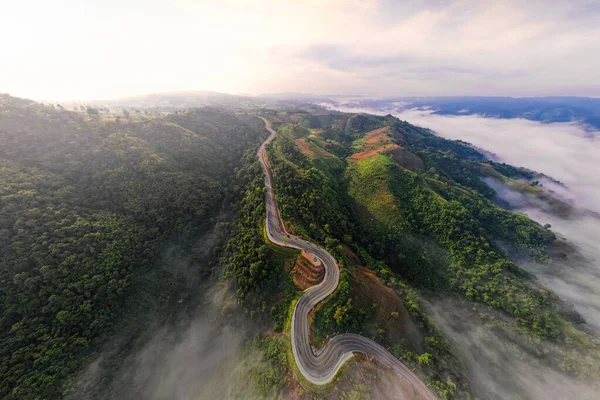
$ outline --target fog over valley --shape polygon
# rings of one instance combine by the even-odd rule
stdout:
[[[540,264],[518,256],[515,260],[524,269],[537,277],[537,284],[552,291],[569,304],[584,318],[590,329],[600,333],[600,132],[592,131],[576,123],[544,123],[522,119],[508,119],[488,118],[476,115],[454,116],[434,114],[434,110],[410,109],[397,112],[390,108],[380,109],[343,105],[333,107],[338,110],[384,115],[389,113],[403,120],[430,129],[440,136],[470,143],[496,161],[504,162],[545,174],[539,181],[543,190],[561,200],[574,206],[578,211],[570,217],[556,215],[548,204],[534,196],[522,193],[493,178],[484,178],[485,182],[495,190],[504,207],[523,213],[543,225],[549,224],[560,239],[570,244],[575,251],[548,264]],[[463,302],[433,299],[431,308],[436,320],[462,353],[463,359],[476,376],[473,386],[482,398],[508,398],[519,392],[526,398],[545,399],[561,399],[573,393],[578,393],[577,398],[595,399],[596,391],[588,390],[566,376],[541,364],[531,356],[520,352],[510,345],[507,337],[491,325],[486,328],[486,323]]]

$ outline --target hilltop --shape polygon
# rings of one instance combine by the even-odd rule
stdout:
[[[268,149],[268,158],[274,172],[276,192],[282,216],[292,232],[321,243],[342,262],[340,288],[318,308],[313,317],[312,327],[316,346],[338,331],[371,331],[384,345],[399,346],[388,334],[407,335],[395,352],[423,370],[441,394],[462,396],[471,391],[466,383],[469,374],[452,361],[453,353],[444,343],[444,338],[428,318],[419,298],[434,299],[445,296],[464,300],[476,305],[484,321],[501,321],[506,335],[522,335],[536,338],[542,347],[554,349],[547,362],[559,370],[571,352],[582,355],[581,361],[571,365],[568,373],[584,378],[598,375],[597,361],[600,354],[581,317],[567,304],[538,284],[519,264],[524,261],[550,265],[556,248],[569,248],[549,229],[521,214],[507,210],[488,180],[519,191],[546,209],[566,218],[574,212],[573,208],[536,185],[540,173],[491,161],[484,153],[464,142],[443,139],[427,129],[414,126],[395,117],[284,108],[269,114],[279,133]],[[416,341],[413,330],[398,331],[388,325],[390,316],[380,313],[383,300],[365,301],[365,292],[355,289],[366,284],[365,268],[376,274],[386,286],[393,288],[401,300],[400,309],[406,308],[410,314],[409,325],[421,326]],[[370,283],[372,299],[385,299],[385,291]],[[583,357],[592,347],[593,360]]]

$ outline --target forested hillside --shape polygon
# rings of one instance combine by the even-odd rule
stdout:
[[[461,378],[455,363],[448,376],[447,350],[426,321],[411,288],[426,296],[454,296],[500,311],[523,334],[550,347],[557,345],[547,362],[562,370],[573,353],[582,355],[564,371],[577,376],[596,376],[599,372],[595,362],[582,356],[589,352],[595,360],[600,354],[588,337],[576,328],[582,319],[550,292],[540,287],[531,276],[516,264],[517,259],[546,264],[553,262],[548,249],[558,240],[552,231],[523,215],[500,208],[501,201],[485,182],[488,177],[501,180],[563,212],[566,205],[539,190],[533,180],[537,173],[489,161],[485,155],[464,142],[443,139],[427,129],[420,128],[390,116],[381,117],[359,114],[305,112],[295,110],[274,112],[271,116],[279,134],[268,149],[268,158],[273,170],[280,211],[290,231],[322,243],[342,262],[343,273],[340,287],[314,314],[313,326],[317,340],[344,330],[364,331],[379,305],[355,307],[366,302],[350,290],[353,281],[361,285],[359,270],[350,263],[349,248],[358,255],[362,264],[372,269],[402,298],[414,321],[419,321],[422,335],[431,337],[419,346],[405,347],[398,353],[410,361],[415,352],[429,361],[415,363],[421,367],[427,365],[440,395],[452,398],[457,388],[448,383]],[[378,321],[378,331],[384,344],[395,345],[385,339],[384,321]],[[458,391],[468,391],[467,387],[459,385]]]
[[[215,216],[241,193],[236,185],[235,168],[240,166],[243,153],[261,141],[265,133],[260,120],[220,109],[206,108],[153,117],[134,113],[117,116],[94,112],[74,112],[4,95],[0,96],[0,397],[5,398],[57,398],[62,396],[64,379],[79,369],[86,355],[100,336],[110,330],[142,285],[137,279],[153,269],[160,260],[162,246],[175,241],[180,247],[193,246],[194,239],[215,225]]]

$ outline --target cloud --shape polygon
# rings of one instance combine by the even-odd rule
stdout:
[[[523,268],[538,277],[538,284],[550,290],[558,295],[560,299],[574,306],[575,310],[582,315],[588,325],[600,333],[600,249],[597,244],[600,239],[600,217],[588,214],[568,219],[560,218],[550,213],[549,208],[540,199],[533,199],[504,185],[499,181],[489,177],[486,181],[513,210],[526,214],[531,218],[543,224],[550,224],[561,240],[575,246],[576,252],[567,250],[564,254],[565,258],[556,257],[550,265],[540,264],[527,260],[515,260]],[[554,184],[555,194],[560,197],[573,200],[577,199],[574,193],[563,187]],[[551,181],[545,179],[541,181],[546,188],[552,185]],[[562,252],[561,248],[557,248],[558,252]]]
[[[516,192],[497,181],[486,181],[513,210],[524,213],[541,224],[550,223],[554,232],[577,250],[565,253],[566,258],[556,257],[550,265],[540,265],[530,261],[516,260],[519,265],[537,277],[536,283],[552,291],[584,317],[588,324],[583,328],[600,334],[600,219],[595,213],[600,213],[600,175],[597,170],[600,157],[600,133],[587,131],[576,124],[548,124],[520,119],[497,119],[478,116],[451,116],[434,114],[430,111],[412,110],[398,112],[388,109],[353,108],[351,100],[345,106],[345,111],[385,114],[390,113],[413,124],[431,129],[442,137],[463,140],[492,153],[501,161],[538,171],[561,181],[565,186],[558,185],[547,178],[540,180],[544,189],[579,208],[592,211],[571,219],[563,219],[548,213],[540,201]],[[466,303],[446,299],[442,301],[434,299],[430,310],[434,318],[451,341],[469,372],[471,386],[479,398],[493,399],[516,398],[549,399],[578,398],[591,399],[597,397],[597,393],[550,367],[562,361],[540,361],[539,355],[554,353],[550,348],[546,354],[530,342],[508,335],[504,329],[487,322]],[[497,318],[504,318],[497,313]]]
[[[247,350],[247,341],[253,330],[252,324],[232,313],[230,318],[225,319],[219,315],[223,304],[222,293],[208,292],[205,297],[206,301],[198,308],[195,316],[177,323],[173,322],[148,328],[140,338],[128,345],[126,350],[119,343],[114,343],[116,352],[108,347],[88,367],[79,379],[70,398],[121,399],[141,399],[156,400],[165,399],[254,398],[248,379],[248,371],[261,365],[262,357],[258,352]]]
[[[518,210],[526,213],[533,219],[546,221],[552,225],[552,229],[569,242],[576,244],[579,254],[575,254],[564,260],[556,260],[549,266],[526,262],[519,263],[522,267],[537,276],[541,284],[555,293],[562,299],[574,305],[576,310],[584,317],[586,322],[600,334],[600,251],[598,244],[600,237],[600,218],[590,217],[573,220],[563,220],[552,216],[539,210],[525,209]]]
[[[416,62],[407,56],[388,57],[375,55],[369,56],[362,56],[352,52],[351,48],[339,45],[334,45],[318,44],[307,48],[305,55],[308,59],[324,63],[329,67],[333,69],[345,71],[350,70],[358,70],[364,68],[380,67],[389,65],[410,64]]]
[[[563,357],[551,343],[535,343],[530,338],[516,334],[504,317],[497,312],[480,305],[475,308],[467,302],[450,298],[436,299],[427,304],[427,309],[457,352],[460,360],[467,371],[469,386],[477,398],[494,400],[513,399],[513,398],[539,400],[561,400],[567,398],[591,400],[597,398],[597,392],[582,382],[556,370],[550,366],[556,359],[549,361],[554,357]]]
[[[259,351],[248,345],[248,341],[258,330],[256,323],[246,317],[235,301],[231,283],[219,282],[220,268],[212,264],[214,246],[224,242],[227,228],[217,223],[214,229],[197,238],[193,252],[185,251],[175,244],[163,249],[161,265],[155,265],[153,270],[137,279],[138,286],[150,284],[149,292],[137,291],[132,298],[134,305],[115,326],[111,336],[99,347],[94,359],[73,385],[70,399],[144,399],[150,400],[179,399],[255,398],[249,371],[264,368],[264,360]],[[152,303],[158,289],[161,299],[157,302],[164,303],[166,298],[176,295],[168,308]],[[155,281],[169,275],[178,278],[166,280],[177,289],[163,287]],[[226,221],[231,217],[225,212],[217,220]],[[206,276],[210,269],[210,277]]]
[[[414,124],[426,127],[447,138],[463,140],[495,154],[503,161],[513,165],[525,167],[545,174],[559,180],[567,186],[577,205],[600,213],[600,176],[597,172],[597,164],[600,159],[600,134],[590,133],[575,123],[559,123],[547,124],[521,119],[503,119],[485,118],[478,116],[445,116],[433,114],[429,111],[409,110],[394,115]]]
[[[451,95],[455,94],[510,95],[573,94],[599,96],[600,44],[599,7],[591,1],[554,2],[551,7],[543,1],[478,2],[474,0],[443,1],[337,0],[320,1],[234,0],[224,1],[164,0],[121,2],[111,0],[81,3],[74,0],[63,0],[58,4],[36,0],[29,2],[8,2],[0,7],[0,35],[9,37],[0,56],[0,90],[18,95],[46,99],[95,99],[169,90],[210,90],[233,93],[300,92],[381,95]]]
[[[429,128],[444,137],[463,140],[492,153],[501,161],[543,173],[564,183],[565,187],[554,184],[548,180],[542,180],[545,189],[580,208],[600,214],[600,174],[596,171],[600,157],[600,134],[587,131],[577,124],[567,123],[546,124],[522,119],[497,119],[478,116],[444,116],[416,110],[411,110],[395,114],[400,118],[421,126]],[[555,232],[577,246],[578,251],[582,257],[573,257],[566,260],[556,260],[551,267],[521,262],[521,266],[538,276],[540,283],[556,293],[563,299],[575,305],[576,310],[583,315],[590,325],[600,332],[600,234],[600,218],[591,214],[568,220],[561,219],[534,205],[535,201],[499,184],[491,185],[514,210],[525,214],[542,224],[550,223]]]
[[[360,21],[348,20],[349,30],[346,38],[333,39],[328,36],[326,46],[319,43],[308,47],[305,54],[310,60],[319,62],[333,69],[350,70],[369,77],[368,88],[360,88],[362,93],[377,95],[502,94],[530,95],[571,93],[588,94],[597,93],[596,72],[583,72],[583,65],[572,63],[576,59],[586,60],[586,65],[600,65],[600,57],[586,58],[586,53],[600,45],[597,25],[593,25],[593,17],[599,11],[586,2],[562,3],[550,8],[539,2],[503,2],[499,3],[460,1],[451,4],[429,1],[395,3],[381,2],[375,13],[365,13]],[[564,19],[565,14],[571,15],[571,19]],[[586,15],[579,8],[588,10]]]

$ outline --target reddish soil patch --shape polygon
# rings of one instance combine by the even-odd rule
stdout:
[[[387,144],[379,148],[371,149],[362,152],[353,154],[348,160],[355,162],[361,161],[383,152],[390,151],[394,149],[400,147],[395,144]]]
[[[390,129],[389,127],[380,128],[369,132],[365,135],[365,146],[374,145],[380,146],[381,144],[391,143],[391,139],[388,135]]]
[[[304,290],[319,283],[324,279],[325,271],[323,264],[315,257],[311,254],[303,251],[297,259],[294,266],[291,271],[291,273],[294,283],[300,290]]]
[[[412,171],[422,171],[424,168],[424,164],[422,160],[417,156],[405,150],[400,147],[396,146],[395,148],[387,150],[386,153],[387,154],[402,167]]]
[[[350,161],[357,162],[371,157],[377,154],[393,150],[399,146],[393,143],[391,138],[387,135],[391,128],[387,127],[383,127],[366,133],[363,151],[353,154],[349,159]]]
[[[306,142],[306,138],[300,138],[295,140],[296,143],[300,149],[301,153],[310,157],[315,157],[318,155],[313,151],[311,150]]]
[[[305,138],[299,138],[295,140],[295,141],[298,146],[303,154],[312,157],[318,157],[329,158],[334,157],[334,155],[319,147],[315,146],[311,150],[311,145],[307,142]],[[317,151],[313,150],[316,149]]]
[[[407,310],[396,292],[392,289],[384,285],[376,275],[370,270],[364,267],[356,267],[353,274],[353,280],[351,288],[353,300],[355,302],[355,306],[367,309],[375,307],[375,309],[368,327],[367,333],[374,336],[377,332],[377,328],[382,328],[386,330],[385,337],[389,342],[396,342],[405,339],[411,347],[419,348],[421,344],[420,336],[417,329],[413,323]]]

